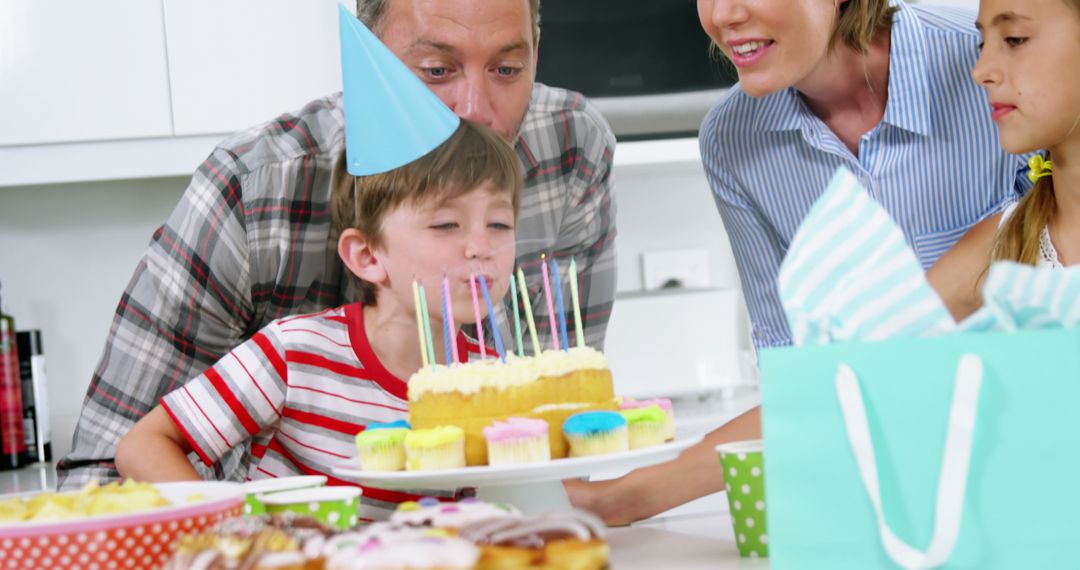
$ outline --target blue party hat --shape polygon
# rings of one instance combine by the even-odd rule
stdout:
[[[351,175],[360,176],[385,172],[412,162],[436,148],[456,131],[460,120],[440,99],[371,32],[339,3],[339,19],[344,102],[347,170]]]

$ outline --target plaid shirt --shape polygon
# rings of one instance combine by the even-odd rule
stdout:
[[[330,179],[335,158],[343,151],[343,115],[340,93],[310,103],[297,114],[286,114],[222,142],[198,169],[175,211],[155,234],[118,305],[101,360],[91,380],[73,440],[73,450],[56,465],[61,488],[75,488],[94,477],[102,481],[118,478],[113,458],[117,441],[166,394],[197,375],[274,319],[355,302],[351,278],[338,258],[330,211]],[[567,268],[571,257],[577,260],[582,313],[587,343],[601,348],[616,286],[615,207],[610,174],[615,140],[604,119],[580,94],[536,84],[516,147],[525,169],[526,183],[516,230],[518,263],[527,276],[538,334],[550,345],[546,304],[542,302],[539,256],[543,251]],[[203,474],[206,478],[241,479],[250,460],[248,449],[236,448]],[[506,338],[507,304],[494,311]]]

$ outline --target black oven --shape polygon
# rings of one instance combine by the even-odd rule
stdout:
[[[537,79],[546,84],[576,90],[588,96],[608,119],[620,140],[695,135],[706,112],[726,88],[736,81],[734,68],[720,57],[710,55],[709,39],[700,26],[694,0],[541,0],[541,35]]]

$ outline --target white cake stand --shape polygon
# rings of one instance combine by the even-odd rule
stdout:
[[[342,479],[377,488],[401,490],[451,490],[476,486],[478,498],[485,501],[512,504],[526,514],[537,514],[568,507],[569,501],[562,483],[564,479],[585,477],[599,471],[629,470],[662,462],[675,458],[680,452],[701,440],[702,435],[698,434],[653,447],[618,453],[586,457],[557,459],[544,463],[501,467],[479,466],[447,470],[429,471],[369,472],[350,467],[333,468],[333,474]]]

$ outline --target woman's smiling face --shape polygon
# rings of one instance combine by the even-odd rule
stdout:
[[[824,62],[829,52],[830,42],[837,25],[840,6],[845,0],[698,0],[698,13],[703,28],[723,53],[737,67],[741,89],[752,96],[762,96],[799,84]]]

